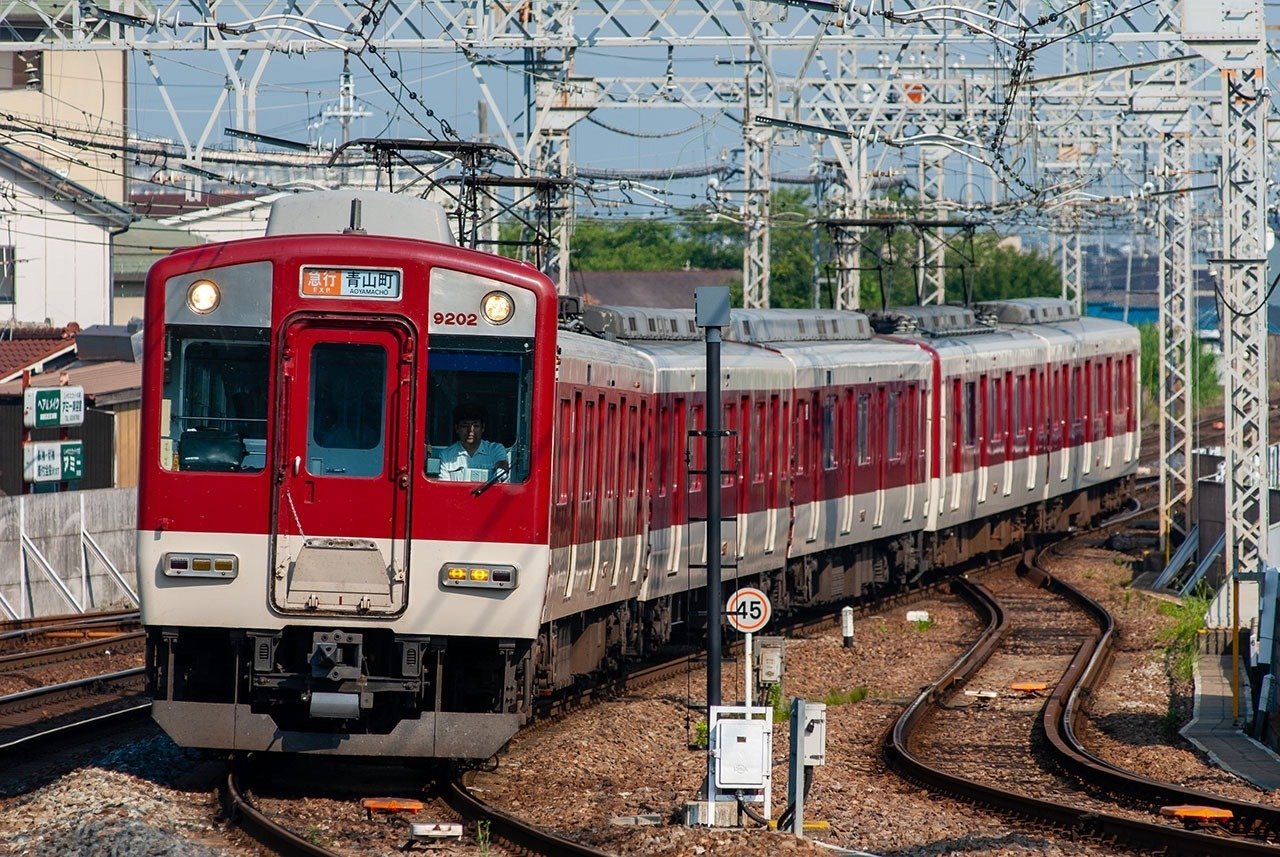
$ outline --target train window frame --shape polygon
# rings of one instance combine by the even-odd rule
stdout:
[[[420,442],[426,447],[423,471],[430,481],[438,484],[451,481],[439,475],[440,454],[456,441],[452,416],[459,406],[479,406],[485,413],[485,440],[497,442],[507,450],[508,470],[497,484],[521,484],[531,479],[533,455],[532,407],[534,391],[534,351],[532,339],[524,337],[479,337],[436,333],[427,340],[424,377],[426,417]],[[494,410],[505,401],[507,410]],[[478,480],[468,479],[454,481],[470,483]]]
[[[270,423],[272,364],[270,329],[263,327],[236,327],[172,324],[165,328],[163,362],[162,402],[159,426],[159,467],[170,473],[229,473],[256,474],[265,471]],[[200,347],[214,349],[198,360],[192,354]],[[245,351],[243,358],[232,359],[227,352]],[[231,382],[243,390],[239,393],[227,392]],[[191,377],[203,367],[203,380]],[[188,464],[183,466],[184,445]],[[236,401],[235,412],[226,411]]]

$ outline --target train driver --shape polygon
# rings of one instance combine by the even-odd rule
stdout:
[[[489,479],[494,469],[505,471],[509,469],[509,451],[499,443],[483,439],[485,420],[483,412],[477,406],[465,404],[457,407],[454,412],[454,426],[458,440],[440,453],[439,479],[450,481],[484,482]]]

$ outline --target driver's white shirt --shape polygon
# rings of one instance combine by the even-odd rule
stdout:
[[[448,481],[486,481],[492,474],[493,469],[500,461],[509,461],[509,454],[507,448],[496,442],[481,439],[474,453],[468,453],[461,442],[456,442],[442,451],[440,455],[440,468],[439,479]]]

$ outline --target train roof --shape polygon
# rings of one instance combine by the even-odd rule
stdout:
[[[975,307],[978,314],[992,318],[996,323],[1021,325],[1038,324],[1048,324],[1065,321],[1079,320],[1081,318],[1079,310],[1075,303],[1061,298],[1041,297],[1008,299],[980,302]]]
[[[455,244],[444,208],[437,203],[417,197],[376,191],[356,190],[326,190],[284,196],[272,202],[266,232],[267,236],[300,234],[355,233],[433,241],[438,243]]]
[[[725,341],[758,344],[788,342],[844,342],[869,340],[872,336],[871,324],[863,313],[851,311],[812,309],[732,309],[729,326],[723,333]],[[627,341],[698,341],[704,338],[703,330],[697,326],[693,309],[676,308],[620,307],[588,305],[581,309],[584,326],[595,334]]]

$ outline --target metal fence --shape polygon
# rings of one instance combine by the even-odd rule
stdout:
[[[15,619],[133,607],[137,605],[136,560],[136,488],[111,488],[95,490],[0,497],[0,619]]]

